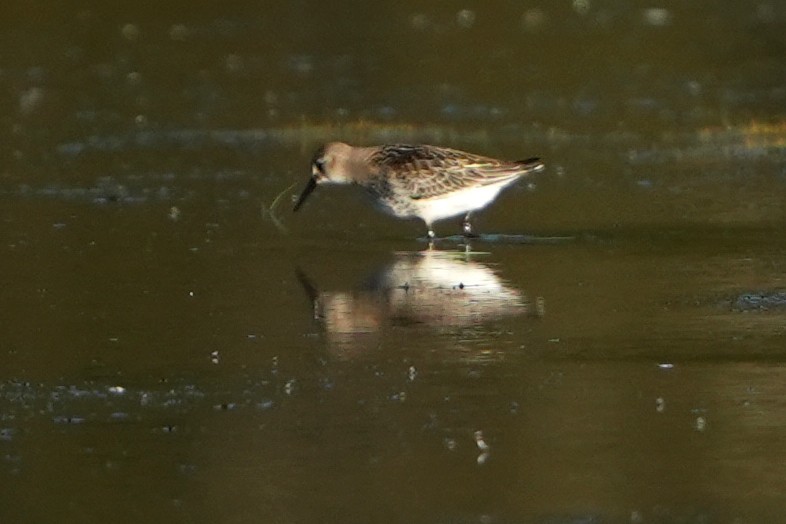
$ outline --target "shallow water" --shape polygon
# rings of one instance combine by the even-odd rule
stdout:
[[[573,2],[551,7],[381,7],[351,13],[312,5],[143,8],[129,5],[113,12],[61,3],[32,12],[11,7],[0,43],[0,83],[3,89],[0,274],[4,319],[0,332],[0,476],[0,516],[4,522],[185,521],[196,522],[777,522],[786,509],[784,363],[786,359],[786,193],[782,27],[786,14],[779,4],[686,9],[675,3],[643,10],[620,3]],[[294,216],[291,199],[305,184],[311,152],[323,140],[365,143],[424,141],[507,158],[541,155],[548,171],[509,189],[473,222],[482,238],[464,244],[457,221],[437,223],[438,242],[429,249],[423,225],[379,215],[353,188],[319,188]]]

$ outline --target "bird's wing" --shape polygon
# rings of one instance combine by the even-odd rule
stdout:
[[[390,145],[381,147],[374,160],[381,172],[396,179],[412,199],[425,199],[438,197],[459,190],[511,182],[523,175],[541,169],[543,165],[537,158],[519,162],[507,162],[451,149],[429,146]]]

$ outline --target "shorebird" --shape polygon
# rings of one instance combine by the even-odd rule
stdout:
[[[544,164],[537,158],[515,161],[504,161],[452,149],[427,145],[410,145],[396,144],[366,147],[354,147],[341,142],[331,142],[319,148],[313,156],[311,178],[295,203],[294,211],[298,211],[318,184],[354,184],[363,187],[382,210],[399,218],[418,217],[424,221],[428,229],[428,239],[434,239],[433,222],[463,215],[462,230],[465,237],[474,237],[470,219],[471,213],[485,207],[495,199],[500,191],[521,177],[544,169]]]

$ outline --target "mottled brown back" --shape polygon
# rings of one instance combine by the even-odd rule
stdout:
[[[379,170],[379,174],[395,178],[413,199],[425,199],[438,197],[453,191],[492,184],[503,184],[510,182],[525,174],[539,169],[542,165],[536,158],[521,162],[503,161],[452,149],[425,145],[410,145],[394,144],[381,146],[377,152],[373,154],[370,160]]]

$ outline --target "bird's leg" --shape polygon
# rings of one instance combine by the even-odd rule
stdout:
[[[433,248],[434,241],[436,238],[436,236],[431,226],[431,224],[427,224],[428,229],[427,232],[427,237],[429,246],[429,250]]]
[[[472,227],[470,220],[470,214],[472,213],[467,213],[462,222],[462,230],[464,238],[477,238],[478,235],[473,232]]]

